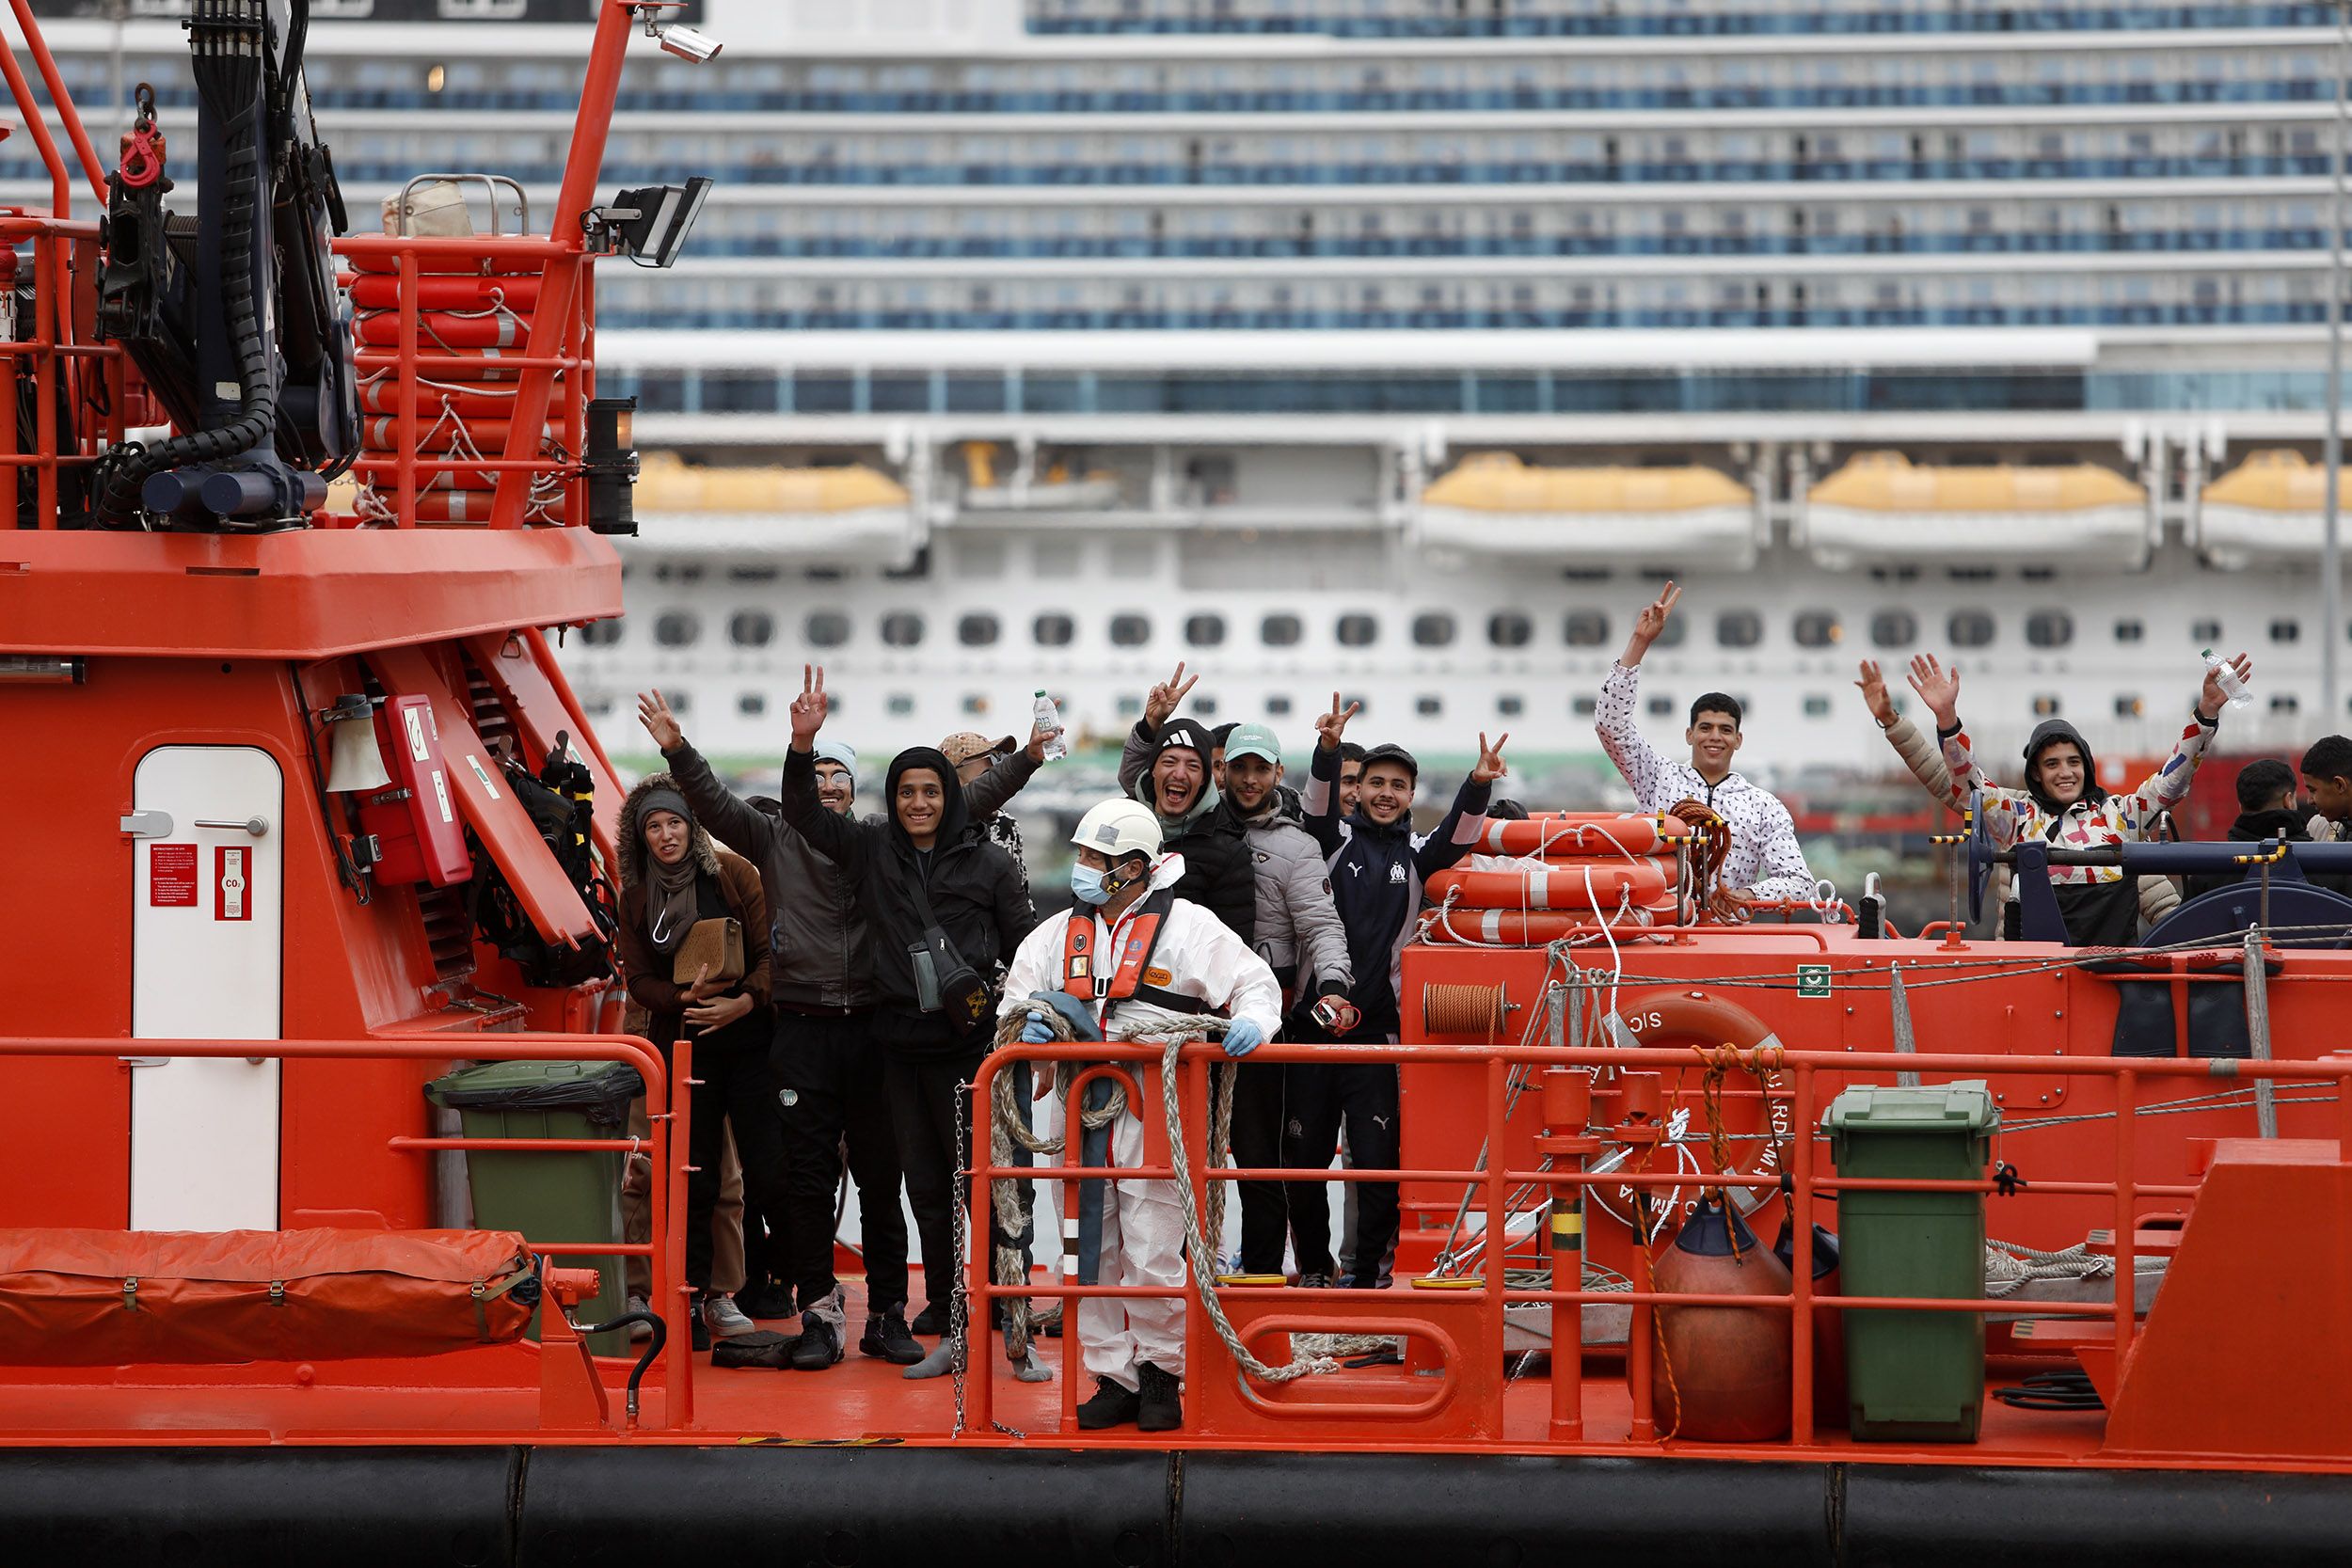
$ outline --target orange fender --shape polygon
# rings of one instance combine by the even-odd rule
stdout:
[[[1472,909],[1529,911],[1546,910],[1614,911],[1628,895],[1635,906],[1646,905],[1670,894],[1666,868],[1655,860],[1579,860],[1538,869],[1490,871],[1446,870],[1428,879],[1427,891],[1433,900]]]

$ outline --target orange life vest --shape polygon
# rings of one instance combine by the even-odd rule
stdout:
[[[1170,972],[1152,965],[1152,958],[1176,897],[1172,890],[1163,889],[1151,894],[1111,930],[1111,953],[1095,952],[1096,920],[1089,911],[1074,908],[1065,926],[1061,990],[1073,997],[1107,1006],[1132,998],[1180,1012],[1200,1013],[1212,1010],[1200,999],[1173,992]]]

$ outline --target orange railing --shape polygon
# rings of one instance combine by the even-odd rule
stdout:
[[[1631,1446],[1648,1446],[1659,1433],[1647,1370],[1652,1316],[1660,1307],[1734,1307],[1788,1312],[1791,1340],[1790,1431],[1802,1440],[1813,1431],[1815,1308],[1891,1309],[2111,1320],[2119,1362],[2135,1337],[2136,1219],[2142,1200],[2194,1198],[2198,1185],[2141,1179],[2137,1140],[2146,1086],[2166,1080],[2332,1085],[2345,1157],[2352,1160],[2352,1053],[2307,1062],[1788,1051],[1773,1060],[1776,1087],[1756,1091],[1788,1108],[1788,1198],[1795,1256],[1789,1292],[1772,1296],[1660,1291],[1640,1276],[1630,1291],[1565,1287],[1558,1250],[1524,1261],[1554,1270],[1552,1289],[1512,1288],[1504,1277],[1512,1193],[1551,1194],[1555,1211],[1581,1211],[1587,1188],[1692,1189],[1708,1183],[1686,1169],[1585,1171],[1581,1155],[1545,1168],[1518,1168],[1499,1152],[1478,1168],[1284,1170],[1208,1166],[1205,1132],[1210,1068],[1225,1060],[1217,1047],[1195,1043],[1181,1053],[1177,1091],[1197,1206],[1213,1181],[1271,1180],[1435,1183],[1473,1193],[1494,1247],[1483,1271],[1450,1298],[1476,1302],[1491,1346],[1501,1346],[1505,1307],[1543,1304],[1571,1322],[1553,1342],[1579,1345],[1584,1305],[1631,1306]],[[2112,1303],[1818,1294],[1811,1271],[1816,1206],[1844,1191],[1994,1192],[1997,1181],[1843,1178],[1818,1170],[1823,1074],[1842,1084],[1923,1071],[1944,1080],[1967,1076],[2105,1081],[2113,1085],[2112,1180],[2034,1180],[2025,1196],[2111,1198],[2115,1290]],[[1175,1180],[1176,1168],[1152,1127],[1161,1114],[1160,1051],[1134,1044],[1067,1043],[999,1047],[975,1074],[976,1152],[968,1172],[975,1215],[989,1214],[991,1182],[999,1180],[1059,1183],[1067,1206],[1082,1179]],[[1282,1328],[1417,1336],[1446,1351],[1437,1388],[1411,1402],[1296,1400],[1279,1411],[1263,1400],[1203,1321],[1197,1280],[1186,1280],[1187,1389],[1240,1383],[1243,1401],[1261,1412],[1364,1425],[1367,1435],[1455,1400],[1489,1400],[1484,1430],[1501,1433],[1501,1371],[1459,1365],[1454,1340],[1417,1291],[1316,1291],[1229,1284],[1220,1292],[1232,1304],[1296,1306],[1296,1311],[1250,1323],[1243,1338]],[[993,1084],[1017,1062],[1085,1064],[1121,1082],[1146,1120],[1146,1164],[1134,1168],[1083,1166],[1073,1137],[1056,1166],[994,1165],[985,1159]],[[1503,1151],[1510,1103],[1526,1075],[1562,1068],[1609,1080],[1688,1072],[1696,1060],[1690,1051],[1460,1044],[1261,1046],[1251,1065],[1358,1062],[1483,1069],[1486,1148]],[[1018,1296],[1063,1303],[1061,1432],[1073,1433],[1080,1369],[1074,1318],[1079,1301],[1178,1294],[1156,1287],[992,1281],[984,1243],[966,1262],[973,1324],[989,1323],[993,1303]],[[1552,1367],[1550,1439],[1583,1443],[1586,1389],[1580,1356],[1561,1353]],[[997,1361],[976,1326],[964,1437],[995,1442]],[[1547,1127],[1554,1141],[1611,1135],[1612,1127]],[[1746,1188],[1773,1180],[1749,1174],[1726,1184]],[[1187,1433],[1198,1428],[1188,1402]]]
[[[530,1250],[542,1257],[592,1255],[646,1258],[653,1300],[675,1302],[664,1352],[660,1427],[677,1431],[692,1424],[693,1370],[687,1315],[692,1310],[691,1288],[685,1283],[683,1227],[673,1219],[685,1213],[686,1086],[691,1082],[691,1041],[680,1040],[666,1066],[660,1052],[643,1037],[602,1034],[499,1034],[464,1037],[464,1053],[482,1060],[612,1060],[635,1069],[643,1081],[651,1132],[647,1148],[660,1179],[650,1184],[648,1242],[639,1243],[574,1239],[529,1241]],[[462,1042],[438,1036],[415,1039],[386,1037],[319,1039],[236,1040],[64,1037],[0,1037],[0,1058],[40,1056],[114,1057],[132,1050],[156,1056],[300,1060],[390,1060],[449,1062]],[[610,1153],[634,1149],[633,1139],[393,1137],[387,1144],[395,1151],[422,1154],[442,1150]],[[550,1294],[544,1311],[561,1310]]]

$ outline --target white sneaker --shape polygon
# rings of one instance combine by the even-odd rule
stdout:
[[[735,1338],[757,1332],[756,1325],[752,1319],[745,1315],[729,1295],[714,1293],[705,1298],[703,1306],[703,1322],[713,1338]]]
[[[649,1323],[643,1322],[633,1322],[628,1326],[628,1338],[634,1342],[641,1342],[652,1337],[653,1329]],[[626,1298],[625,1312],[629,1314],[649,1313],[648,1304],[643,1296],[632,1293]]]

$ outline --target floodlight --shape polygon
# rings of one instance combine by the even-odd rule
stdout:
[[[664,269],[673,265],[714,182],[707,177],[694,176],[681,185],[660,185],[620,191],[612,205],[596,214],[618,249],[640,265]]]

